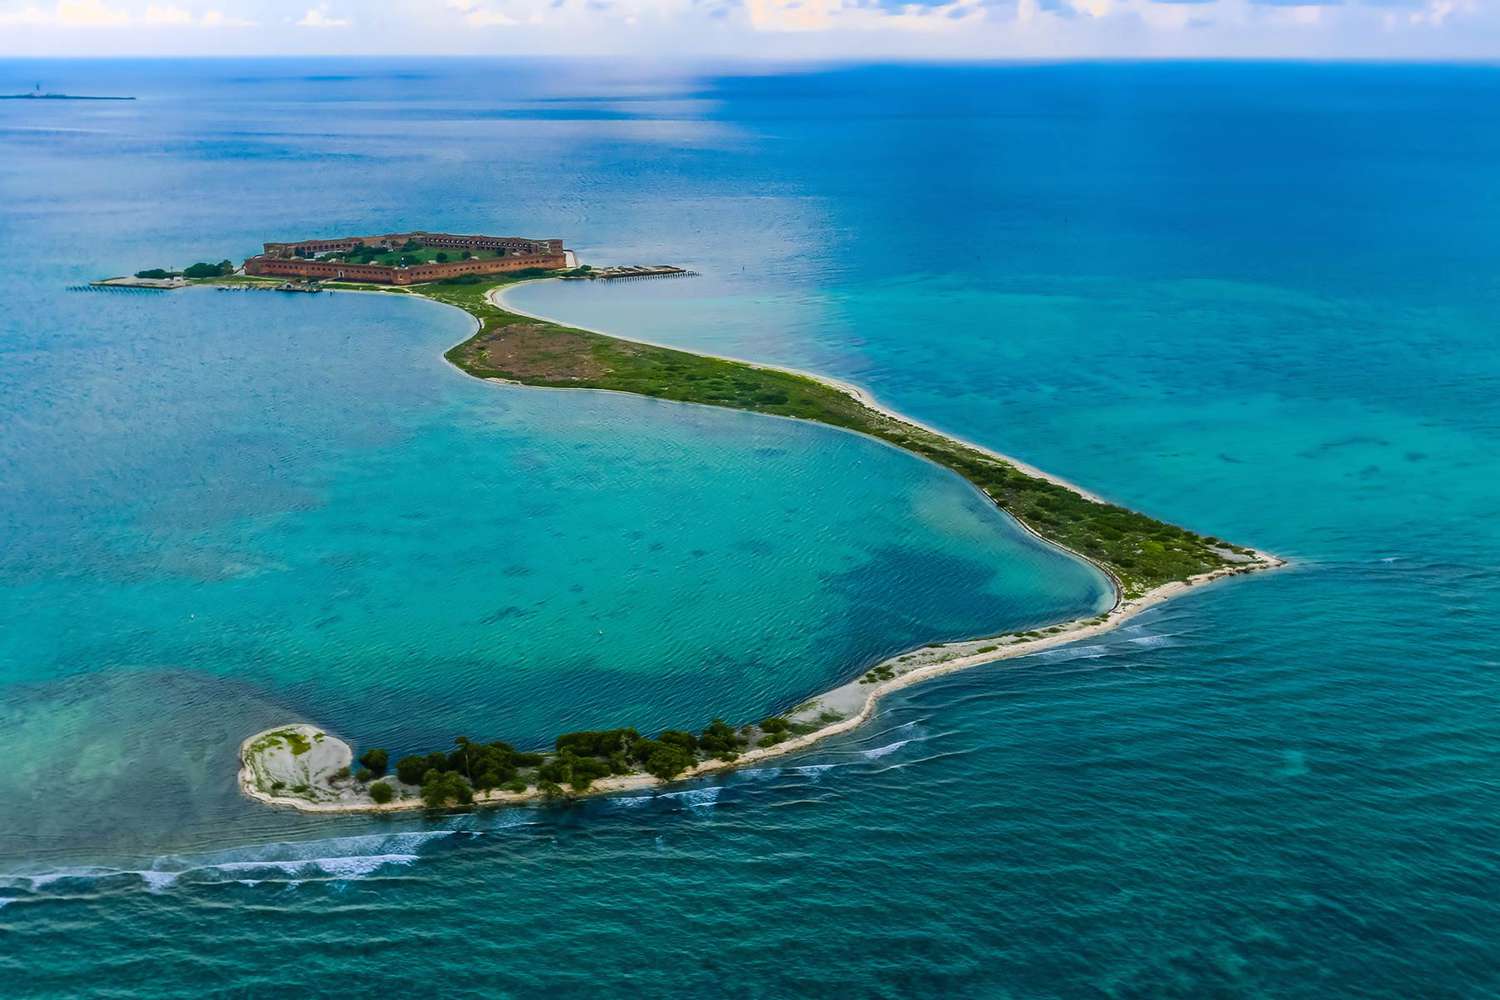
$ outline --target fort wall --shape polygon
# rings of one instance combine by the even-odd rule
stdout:
[[[544,241],[543,245],[556,242],[560,248],[555,252],[422,264],[400,267],[317,261],[299,258],[262,255],[245,260],[245,274],[252,275],[402,285],[430,282],[472,274],[480,275],[502,273],[530,269],[561,269],[568,265],[559,241]]]

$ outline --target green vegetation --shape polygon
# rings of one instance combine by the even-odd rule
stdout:
[[[768,747],[784,741],[790,736],[791,725],[788,719],[781,717],[769,717],[759,722],[759,728],[763,734],[758,742],[759,747]]]
[[[369,786],[369,793],[372,800],[378,804],[386,804],[393,800],[394,796],[394,791],[390,785],[384,782],[378,782]]]
[[[652,740],[632,728],[564,733],[557,737],[553,754],[521,752],[504,742],[479,743],[459,736],[452,751],[405,756],[396,762],[395,773],[401,783],[420,787],[424,803],[433,809],[473,803],[475,793],[499,789],[519,793],[532,786],[551,798],[585,791],[599,778],[644,773],[669,781],[706,759],[734,760],[747,744],[747,738],[717,718],[699,735],[681,730],[666,730]],[[784,718],[766,720],[778,734],[777,742],[786,737],[788,725]],[[390,787],[382,782],[369,787],[373,798],[376,787]]]
[[[371,264],[383,266],[410,266],[429,263],[449,261],[458,252],[423,246],[413,240],[409,240],[398,248],[387,250],[375,246],[365,245],[346,252],[332,252],[316,256],[316,260],[356,264]],[[462,259],[472,259],[472,253],[463,252]]]
[[[431,771],[423,781],[421,794],[424,802],[429,808],[437,809],[455,805],[467,805],[473,803],[473,788],[465,777],[455,772]]]
[[[182,272],[183,276],[192,279],[210,278],[235,274],[236,267],[231,261],[226,259],[216,264],[201,262],[191,265]]]
[[[359,758],[359,762],[362,766],[374,775],[383,776],[386,772],[389,760],[388,752],[383,749],[373,748],[368,750]]]
[[[1136,596],[1151,588],[1230,565],[1225,552],[1247,552],[1114,504],[1093,502],[1069,488],[1021,471],[1010,462],[873,409],[839,388],[805,375],[627,341],[516,315],[489,303],[485,295],[493,288],[530,276],[521,273],[466,283],[424,285],[417,293],[465,310],[481,322],[478,334],[447,352],[448,360],[473,375],[541,386],[595,388],[817,421],[866,434],[920,455],[963,476],[1038,535],[1086,557],[1113,575],[1125,597]]]
[[[233,275],[237,269],[233,262],[226,259],[216,264],[205,262],[198,262],[181,271],[176,271],[158,268],[149,269],[136,272],[134,277],[148,279],[166,279],[176,277],[184,277],[190,279],[202,279]]]

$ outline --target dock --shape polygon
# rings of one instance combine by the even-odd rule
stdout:
[[[681,277],[697,276],[698,272],[679,267],[667,265],[633,265],[631,266],[615,266],[591,269],[587,272],[563,275],[563,280],[617,280],[643,278]]]
[[[301,293],[317,293],[324,290],[318,281],[287,281],[277,284],[263,283],[221,284],[213,286],[220,291],[271,291]]]
[[[183,277],[160,278],[114,277],[90,282],[86,285],[69,286],[69,290],[74,291],[148,290],[169,290],[187,287],[189,283]]]

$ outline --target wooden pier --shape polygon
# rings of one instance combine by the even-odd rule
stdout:
[[[620,280],[629,279],[697,276],[698,272],[674,266],[664,265],[636,265],[632,266],[615,266],[592,269],[586,272],[563,275],[563,280]]]
[[[69,286],[69,291],[132,291],[149,290],[162,291],[187,287],[189,283],[181,277],[160,278],[115,277],[90,282],[86,285]]]

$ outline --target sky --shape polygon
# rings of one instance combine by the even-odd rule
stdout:
[[[0,0],[0,56],[156,56],[449,54],[458,55],[603,55],[679,61],[711,59],[920,59],[927,60],[1117,58],[1500,59],[1500,0],[886,0]]]

